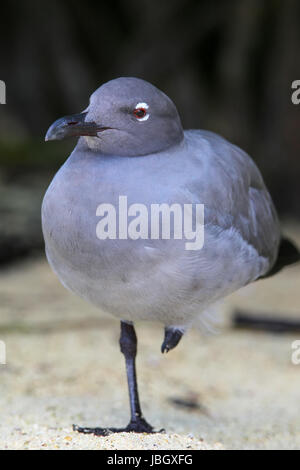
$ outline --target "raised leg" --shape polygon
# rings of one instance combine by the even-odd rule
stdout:
[[[150,433],[154,432],[152,426],[143,418],[139,399],[136,374],[135,360],[137,352],[137,337],[133,325],[121,321],[121,325],[120,348],[125,358],[130,402],[131,418],[127,427],[123,428],[89,428],[73,425],[73,429],[79,432],[105,436],[117,432],[133,432],[144,433],[142,432]]]
[[[168,352],[172,349],[175,348],[181,339],[183,335],[183,331],[177,328],[171,327],[166,327],[165,329],[165,333],[164,340],[161,347],[161,352],[163,353]]]

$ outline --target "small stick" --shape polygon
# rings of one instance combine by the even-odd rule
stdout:
[[[246,329],[250,330],[263,331],[278,333],[300,332],[300,314],[299,316],[299,320],[282,316],[277,316],[275,317],[270,314],[260,313],[262,314],[253,314],[249,312],[239,311],[235,311],[232,318],[233,326],[235,328]]]

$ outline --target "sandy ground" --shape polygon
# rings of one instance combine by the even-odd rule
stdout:
[[[277,335],[233,330],[230,325],[230,315],[235,307],[300,318],[300,267],[289,268],[272,279],[254,283],[227,299],[221,309],[225,319],[219,334],[204,336],[198,331],[189,331],[175,350],[166,355],[159,353],[164,331],[159,324],[137,324],[137,332],[139,341],[138,372],[141,399],[146,419],[158,429],[165,428],[167,432],[150,435],[123,434],[100,437],[78,434],[72,431],[72,423],[91,426],[126,425],[128,420],[128,402],[124,363],[118,347],[119,325],[117,321],[103,314],[66,291],[59,283],[44,260],[39,259],[10,267],[0,273],[0,339],[6,343],[7,365],[0,365],[0,449],[213,449],[270,449],[274,448],[293,449],[300,448],[300,415],[299,411],[300,367],[291,363],[291,342],[300,338],[300,334]],[[175,404],[172,399],[193,400],[199,406],[191,410]],[[293,233],[300,243],[300,229]]]

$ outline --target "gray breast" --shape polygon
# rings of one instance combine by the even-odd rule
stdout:
[[[231,151],[225,143],[215,145],[205,133],[187,133],[184,143],[174,152],[166,152],[141,158],[112,157],[88,158],[75,151],[53,180],[45,196],[42,209],[43,229],[48,259],[63,284],[70,289],[101,308],[121,318],[130,320],[145,319],[157,319],[168,325],[172,324],[183,325],[191,322],[207,305],[257,278],[268,269],[276,254],[276,237],[280,236],[268,194],[264,188],[253,188],[258,193],[252,194],[251,179],[247,172],[248,158]],[[96,236],[96,210],[99,204],[107,202],[117,205],[119,195],[127,195],[129,203],[143,203],[147,206],[152,203],[196,202],[206,204],[205,244],[202,250],[191,252],[186,251],[182,240],[99,240]],[[266,251],[264,247],[268,236],[273,240]],[[263,241],[257,241],[257,234],[262,234]],[[226,162],[232,166],[226,169]]]

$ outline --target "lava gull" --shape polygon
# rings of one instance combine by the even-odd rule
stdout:
[[[42,224],[48,262],[64,286],[121,321],[120,348],[125,357],[130,400],[131,418],[127,428],[89,428],[74,426],[77,431],[101,435],[120,431],[153,432],[153,428],[143,416],[139,400],[135,364],[137,349],[137,339],[133,323],[139,320],[160,321],[164,326],[164,338],[161,349],[165,353],[177,345],[185,331],[205,319],[205,312],[211,304],[253,281],[273,274],[300,257],[291,242],[282,237],[276,211],[259,171],[250,157],[238,147],[212,132],[201,130],[183,130],[176,106],[163,92],[144,80],[126,77],[112,80],[98,88],[91,96],[89,106],[84,112],[59,119],[47,130],[46,141],[57,140],[72,136],[79,137],[76,147],[54,178],[45,195],[42,206]]]

